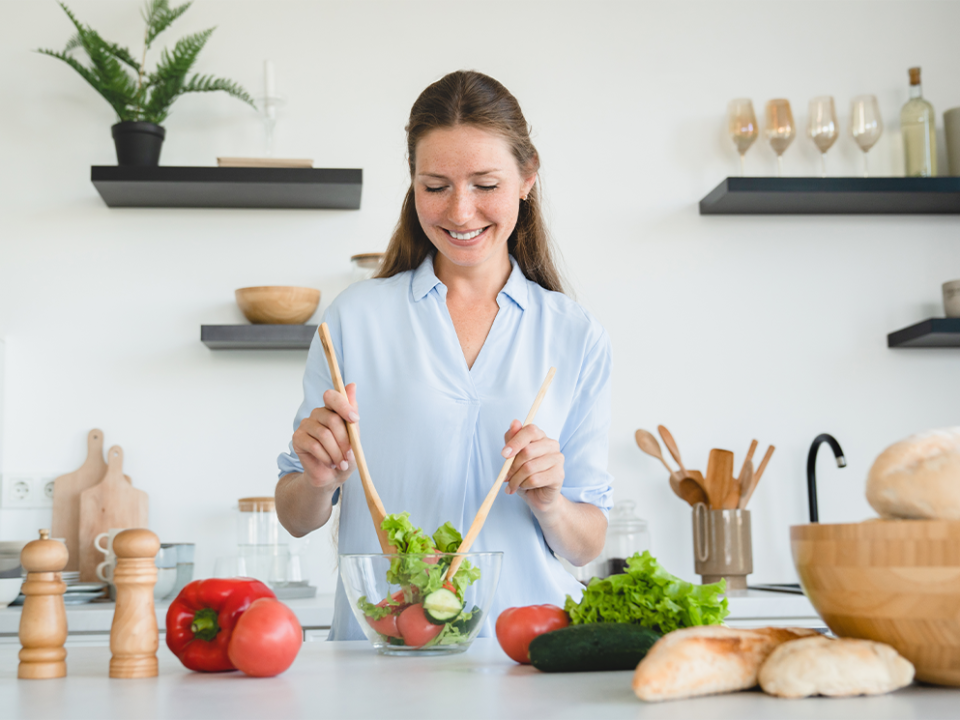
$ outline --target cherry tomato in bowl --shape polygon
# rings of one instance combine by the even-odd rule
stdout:
[[[535,637],[569,625],[569,617],[563,609],[554,605],[542,605],[508,608],[501,613],[496,622],[495,629],[498,641],[506,654],[517,663],[530,664],[529,651],[529,644]]]
[[[228,649],[228,657],[237,668],[246,674],[257,677],[270,677],[280,674],[291,666],[302,644],[302,629],[294,613],[283,602],[270,598],[262,598],[253,602],[236,623]]]

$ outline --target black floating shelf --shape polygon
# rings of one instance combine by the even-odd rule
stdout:
[[[110,207],[278,208],[295,209],[360,209],[362,178],[362,169],[193,167],[166,167],[92,166],[90,179],[105,202]]]
[[[211,349],[218,350],[282,349],[309,349],[312,340],[317,331],[318,325],[264,324],[244,324],[242,325],[201,325],[201,341]]]
[[[960,214],[960,177],[912,178],[881,177],[873,178],[842,177],[830,178],[818,178],[728,177],[699,202],[700,215],[723,214]]]
[[[935,348],[960,347],[960,318],[931,318],[901,330],[888,334],[888,348]]]

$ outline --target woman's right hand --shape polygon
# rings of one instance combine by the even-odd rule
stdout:
[[[323,396],[325,406],[313,410],[309,416],[303,419],[293,436],[293,449],[298,456],[303,467],[303,475],[312,486],[331,490],[343,484],[355,468],[355,460],[348,437],[346,422],[359,422],[355,382],[345,386],[347,397],[332,389],[326,391]]]

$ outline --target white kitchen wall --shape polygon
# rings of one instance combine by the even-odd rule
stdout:
[[[850,97],[873,92],[880,100],[886,131],[869,158],[876,174],[899,174],[898,111],[907,98],[907,67],[922,65],[925,95],[941,113],[960,104],[956,42],[959,2],[424,2],[397,0],[361,2],[198,1],[160,40],[218,26],[196,69],[232,78],[260,95],[263,59],[275,61],[278,91],[287,99],[277,130],[277,155],[313,158],[317,167],[359,167],[365,172],[361,211],[107,209],[88,180],[90,165],[114,163],[111,109],[70,68],[31,49],[64,46],[72,27],[54,2],[3,0],[0,4],[0,337],[7,341],[2,472],[62,473],[79,467],[93,426],[125,450],[127,474],[150,495],[151,525],[164,541],[195,541],[200,575],[233,548],[236,498],[273,492],[276,456],[290,441],[305,352],[212,352],[199,342],[200,324],[242,322],[232,291],[247,285],[296,284],[322,288],[321,310],[351,279],[350,254],[384,249],[406,187],[403,126],[411,104],[423,87],[453,69],[476,68],[501,80],[521,101],[538,146],[551,225],[575,296],[603,322],[613,341],[615,364],[610,462],[618,499],[633,498],[651,524],[654,552],[677,574],[694,579],[689,509],[670,493],[663,468],[635,448],[633,432],[663,423],[674,432],[688,466],[704,469],[710,447],[731,448],[739,463],[752,437],[778,448],[752,503],[756,582],[792,580],[788,526],[806,521],[805,464],[808,445],[818,432],[832,432],[844,446],[850,467],[839,472],[825,448],[819,464],[821,520],[857,521],[871,515],[862,487],[872,460],[886,445],[915,431],[958,423],[960,350],[887,350],[885,334],[941,312],[939,284],[960,276],[960,216],[700,217],[696,203],[739,164],[725,132],[725,106],[731,97],[751,96],[759,113],[770,97],[788,97],[802,126],[813,95],[833,94],[845,132],[827,158],[830,175],[856,175],[861,157],[848,133]],[[213,165],[217,156],[262,154],[262,127],[254,111],[228,96],[184,96],[167,121],[163,165]],[[140,48],[139,1],[70,0],[76,14],[110,40]],[[326,530],[311,538],[309,577],[325,591],[333,588],[333,553]],[[32,536],[49,511],[2,510],[0,539]],[[801,134],[784,156],[787,174],[817,174],[818,152]],[[748,174],[773,175],[776,157],[761,139],[746,157]]]

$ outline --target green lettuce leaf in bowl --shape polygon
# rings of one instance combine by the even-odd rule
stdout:
[[[572,624],[603,623],[632,623],[655,629],[664,634],[680,628],[703,625],[720,625],[729,613],[727,599],[721,596],[725,591],[725,581],[704,585],[689,583],[668,573],[649,552],[645,551],[642,555],[636,554],[626,560],[626,572],[603,579],[593,578],[587,586],[579,603],[567,596],[565,607]]]

